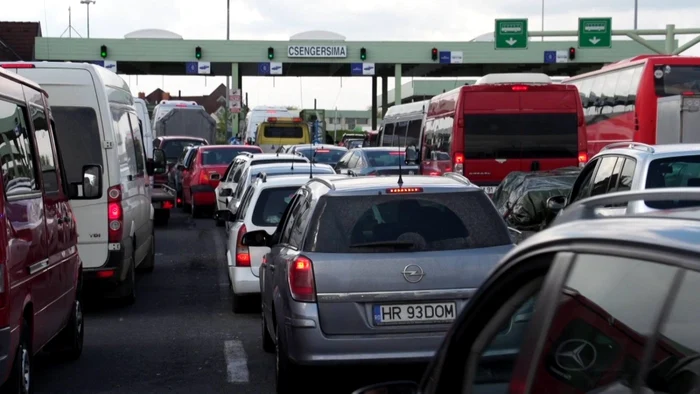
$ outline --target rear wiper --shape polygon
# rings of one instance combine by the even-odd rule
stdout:
[[[414,247],[416,243],[409,241],[380,241],[376,242],[360,243],[350,245],[349,247],[352,248],[375,247],[388,247],[403,248],[408,249]]]

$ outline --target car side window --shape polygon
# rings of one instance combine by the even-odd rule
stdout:
[[[241,178],[241,176],[245,167],[245,164],[238,165],[234,172],[233,177],[233,182],[235,183],[239,183]]]
[[[306,198],[300,202],[298,212],[295,218],[294,226],[291,230],[291,232],[289,240],[289,244],[299,249],[301,248],[303,240],[303,235],[306,228],[306,224],[308,223],[308,217],[311,212],[311,205],[309,199],[310,198]]]
[[[619,178],[625,159],[624,157],[618,157],[612,172],[606,193],[611,193],[616,191]]]
[[[667,315],[660,328],[660,333],[655,347],[657,353],[666,354],[671,353],[667,359],[652,364],[644,382],[645,386],[657,393],[696,393],[700,383],[697,373],[700,362],[698,358],[700,351],[700,305],[697,301],[697,290],[700,286],[700,273],[693,271],[686,271]]]
[[[244,220],[247,214],[248,207],[250,206],[255,189],[253,187],[249,187],[243,197],[239,210],[238,215],[238,220]]]
[[[29,193],[40,190],[37,180],[34,148],[33,148],[28,127],[28,113],[26,107],[0,99],[0,138],[1,136],[0,149],[4,152],[0,161],[5,192],[8,197]]]
[[[649,340],[654,331],[678,269],[674,267],[643,260],[599,254],[582,254],[577,256],[559,297],[559,301],[545,337],[544,346],[538,360],[531,360],[536,369],[531,389],[532,393],[549,392],[566,393],[598,391],[613,386],[631,387],[640,372],[640,364]],[[658,349],[653,359],[658,362],[672,355],[670,350]]]
[[[42,176],[42,182],[45,192],[55,192],[59,190],[59,175],[56,167],[55,158],[55,154],[51,136],[50,135],[46,114],[44,108],[38,106],[30,105],[32,122],[34,129],[34,133]]]
[[[188,170],[192,170],[196,161],[197,156],[199,151],[197,149],[193,149],[193,152],[187,164],[187,168]]]
[[[621,171],[617,189],[618,192],[631,190],[631,186],[634,179],[634,175],[636,167],[636,160],[627,157]]]
[[[590,196],[592,185],[592,178],[595,172],[598,162],[598,160],[594,160],[587,164],[579,175],[572,188],[571,194],[569,199],[571,204],[572,203]]]
[[[354,152],[347,152],[338,162],[336,166],[339,169],[343,169],[348,168],[348,163],[353,155]]]
[[[594,178],[592,187],[591,196],[601,195],[607,192],[611,177],[617,160],[617,156],[609,156],[601,159],[601,163],[598,167],[596,174]]]
[[[296,225],[299,214],[300,209],[304,202],[304,198],[303,194],[298,194],[294,202],[290,202],[289,215],[286,222],[283,227],[279,243],[284,244],[289,244],[293,229]],[[294,204],[293,206],[290,204]]]
[[[137,173],[135,174],[138,176],[145,176],[145,151],[143,141],[143,135],[142,131],[140,127],[140,123],[137,118],[136,114],[129,113],[128,116],[131,127],[132,139],[133,143],[132,146],[134,150],[135,156]]]
[[[358,153],[357,151],[353,153],[347,165],[347,168],[351,168],[349,169],[355,168],[359,160],[360,156],[359,151]]]

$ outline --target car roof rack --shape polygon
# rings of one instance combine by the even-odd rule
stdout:
[[[468,178],[461,174],[453,172],[447,172],[443,174],[443,177],[447,177],[455,180],[469,186],[474,186],[474,185]]]
[[[654,147],[650,145],[642,143],[636,142],[616,142],[611,144],[607,145],[601,149],[601,151],[606,150],[617,148],[622,148],[635,149],[649,152],[654,154],[655,150]]]
[[[332,184],[332,183],[325,179],[319,178],[313,178],[308,182],[317,182],[321,183],[327,187],[332,190],[336,190],[335,185]]]
[[[260,172],[262,173],[258,173],[257,178],[261,180],[264,184],[266,182],[267,178],[267,173],[265,172]]]
[[[634,201],[685,201],[700,201],[700,188],[674,187],[676,188],[668,188],[648,189],[640,191],[629,191],[612,193],[584,199],[574,203],[563,210],[560,215],[555,218],[550,225],[550,227],[578,220],[590,220],[609,216],[601,216],[596,214],[596,209],[611,205],[622,204]]]
[[[243,155],[249,157],[253,158],[252,157],[255,155],[251,152],[244,151],[237,155]]]

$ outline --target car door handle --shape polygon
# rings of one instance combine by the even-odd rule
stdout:
[[[58,224],[62,224],[64,220],[63,218],[58,218],[57,222]]]

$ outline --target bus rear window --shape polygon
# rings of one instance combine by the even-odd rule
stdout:
[[[696,66],[679,66],[661,65],[655,67],[654,75],[656,95],[661,97],[690,93],[700,94],[700,65]]]
[[[303,138],[304,136],[302,127],[296,126],[268,126],[270,125],[264,127],[264,131],[263,135],[267,138]]]
[[[576,158],[578,154],[578,119],[576,113],[500,114],[468,114],[464,116],[465,122],[465,159],[506,159],[537,158],[541,159],[552,158]]]

